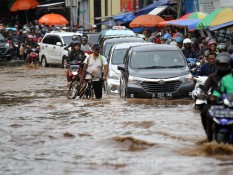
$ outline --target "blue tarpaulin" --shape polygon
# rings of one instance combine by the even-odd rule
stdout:
[[[202,19],[177,19],[179,20],[166,21],[166,24],[172,26],[187,27],[188,27],[189,30],[195,30],[196,26],[201,20]]]
[[[228,27],[232,27],[233,25],[233,21],[225,23],[223,23],[223,24],[211,27],[209,29],[212,31],[223,28]]]
[[[153,3],[141,9],[135,13],[133,15],[133,12],[130,12],[119,14],[113,17],[114,20],[116,21],[131,22],[135,17],[145,14],[147,14],[154,9],[159,6],[162,6],[168,4],[168,0],[160,0],[158,1]]]

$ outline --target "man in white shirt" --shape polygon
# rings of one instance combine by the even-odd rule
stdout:
[[[100,55],[100,48],[99,44],[94,44],[92,48],[93,54],[92,54],[85,58],[84,65],[83,71],[84,70],[90,73],[94,76],[93,81],[93,86],[95,94],[96,99],[98,99],[102,98],[102,84],[106,79],[107,74],[108,70],[108,66],[106,58],[104,56]],[[90,79],[91,77],[89,74],[85,75],[83,73],[83,77],[82,80],[84,79],[84,75],[85,76],[85,79]],[[103,76],[102,74],[103,71]]]

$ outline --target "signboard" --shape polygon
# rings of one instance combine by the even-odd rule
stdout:
[[[222,7],[228,7],[233,6],[233,0],[220,0],[221,6]]]
[[[213,0],[199,0],[199,11],[206,13],[209,13],[215,10],[215,9],[214,5]]]
[[[137,10],[135,11],[139,10],[139,0],[126,0],[121,0],[120,5],[121,12],[132,12],[134,9],[134,1],[135,1],[136,5],[135,9]]]

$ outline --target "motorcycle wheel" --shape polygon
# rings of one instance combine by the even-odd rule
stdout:
[[[79,91],[80,85],[80,77],[79,75],[75,77],[71,82],[69,86],[69,88],[67,94],[67,98],[70,99],[75,99],[77,96]]]
[[[216,142],[220,143],[224,143],[224,144],[228,143],[228,138],[226,134],[225,133],[215,132],[214,134],[214,138]]]

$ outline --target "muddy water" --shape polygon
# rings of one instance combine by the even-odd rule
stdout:
[[[66,91],[65,70],[58,68],[38,68],[21,66],[17,67],[6,67],[0,66],[0,174],[9,175],[15,174],[52,175],[71,175],[75,174],[84,175],[158,175],[169,175],[177,174],[181,175],[194,174],[233,175],[233,147],[228,145],[219,145],[215,143],[207,143],[201,124],[199,113],[192,109],[193,104],[186,100],[162,101],[137,99],[125,101],[114,95],[110,96],[104,95],[103,100],[68,100],[65,96]]]

